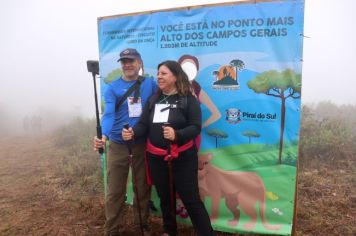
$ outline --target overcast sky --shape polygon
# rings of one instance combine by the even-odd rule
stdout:
[[[224,2],[217,0],[182,0],[178,1],[156,0],[130,0],[126,1],[112,0],[77,0],[73,1],[65,0],[0,0],[0,27],[1,31],[0,46],[0,105],[14,108],[24,114],[50,107],[65,111],[79,110],[84,116],[94,116],[94,100],[92,79],[86,68],[86,59],[98,59],[97,24],[97,17],[104,16],[201,4]],[[308,0],[306,2],[304,28],[304,45],[302,99],[302,103],[312,103],[329,100],[337,104],[356,104],[356,9],[356,0]]]

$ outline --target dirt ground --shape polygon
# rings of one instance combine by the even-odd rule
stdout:
[[[0,235],[91,235],[90,231],[94,232],[94,235],[100,235],[97,232],[101,231],[102,220],[95,218],[88,216],[93,214],[89,212],[78,212],[66,199],[66,197],[62,191],[62,180],[56,176],[54,170],[55,166],[59,164],[61,153],[54,150],[50,141],[42,137],[30,139],[23,137],[0,139],[0,214],[1,218],[0,231]]]
[[[30,139],[25,137],[18,137],[14,138],[0,138],[0,236],[18,235],[25,236],[34,235],[38,236],[45,235],[102,235],[104,222],[103,197],[97,194],[76,201],[72,193],[65,190],[66,181],[57,174],[56,170],[64,154],[63,152],[54,148],[49,138],[45,137],[39,137]],[[355,191],[352,187],[355,182],[354,172],[347,178],[342,177],[348,170],[337,170],[333,171],[323,169],[321,170],[307,170],[301,172],[299,178],[303,181],[300,185],[298,207],[298,222],[297,235],[355,235]],[[127,209],[125,220],[125,230],[124,235],[139,235],[132,225],[130,209]],[[153,235],[161,235],[161,224],[160,219],[152,217],[151,222]],[[323,212],[317,204],[321,204],[336,212],[323,218]],[[181,235],[193,235],[191,228],[180,226]],[[342,201],[335,202],[336,196],[350,196]],[[313,228],[313,220],[321,223]],[[325,191],[315,189],[315,187],[323,187]],[[340,217],[344,215],[340,221],[332,220]],[[325,176],[333,178],[326,182]],[[219,233],[216,235],[232,235]],[[322,218],[316,221],[315,217]],[[341,185],[338,181],[344,181]],[[336,227],[337,231],[332,230]],[[314,175],[317,179],[312,178]]]
[[[66,191],[66,180],[56,172],[58,165],[62,165],[61,161],[64,153],[53,146],[51,139],[47,137],[40,136],[32,139],[24,137],[8,138],[0,138],[0,236],[20,235],[23,236],[38,236],[51,235],[66,236],[81,235],[96,236],[103,235],[104,213],[103,197],[97,194],[78,199],[74,197],[74,193]],[[127,207],[124,218],[123,227],[125,230],[122,235],[139,235],[132,222],[132,209]],[[150,223],[153,236],[161,234],[161,219],[156,217],[151,217]],[[190,227],[180,226],[180,232],[184,235],[194,235]],[[218,235],[227,235],[222,233]]]

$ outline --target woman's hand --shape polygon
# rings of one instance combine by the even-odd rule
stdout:
[[[105,149],[106,138],[107,137],[103,135],[102,138],[103,139],[98,139],[98,137],[96,136],[94,137],[93,142],[94,151],[98,151],[100,147],[101,148]]]
[[[164,138],[170,140],[170,141],[174,141],[176,140],[176,136],[175,131],[172,127],[166,126],[161,127],[163,128],[163,134]]]
[[[122,132],[122,136],[125,141],[127,141],[133,139],[134,135],[134,133],[131,127],[129,129],[123,128]]]

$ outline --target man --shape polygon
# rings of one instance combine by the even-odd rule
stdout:
[[[107,179],[108,183],[107,194],[105,202],[105,213],[106,217],[105,228],[105,236],[114,236],[119,235],[119,218],[124,206],[129,165],[128,152],[126,144],[121,135],[122,130],[124,125],[128,123],[130,127],[135,125],[138,121],[145,103],[146,103],[151,95],[157,90],[157,86],[152,78],[144,78],[139,76],[139,72],[143,64],[140,54],[135,49],[129,48],[122,51],[118,60],[121,64],[123,76],[112,82],[108,87],[104,95],[105,105],[104,113],[102,119],[102,125],[103,135],[102,140],[95,138],[94,146],[97,149],[105,146],[105,140],[110,140],[107,152]],[[132,184],[136,184],[137,188],[140,205],[142,220],[145,235],[150,235],[147,223],[148,215],[148,203],[150,199],[150,192],[146,180],[146,173],[144,156],[145,144],[145,139],[134,140],[132,151],[134,155],[132,163],[137,183]],[[139,219],[138,206],[135,196],[134,201],[134,222],[139,226]],[[126,94],[132,85],[135,89],[130,94]],[[140,87],[134,84],[139,81]]]

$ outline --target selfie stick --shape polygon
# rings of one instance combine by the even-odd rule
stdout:
[[[99,75],[99,62],[94,60],[88,60],[87,62],[87,66],[88,72],[91,72],[93,77],[94,91],[95,102],[96,114],[96,128],[97,138],[101,140],[102,138],[102,132],[100,122],[99,112],[97,95],[96,80],[96,75]],[[104,182],[104,189],[105,195],[106,197],[107,191],[107,177],[106,160],[106,156],[103,148],[99,148],[99,150],[98,151],[101,157],[101,162],[103,174]]]
[[[141,212],[141,207],[138,192],[136,176],[136,171],[133,164],[133,160],[132,145],[132,140],[127,140],[126,143],[129,155],[129,161],[131,166],[132,172],[133,186],[134,192],[136,199],[139,217],[139,221],[141,233],[142,236],[144,236],[142,219]],[[125,125],[124,123],[124,128],[128,130],[129,129],[129,125],[127,122]]]
[[[96,114],[96,123],[97,125],[96,129],[97,133],[97,138],[101,140],[102,138],[102,132],[100,124],[99,112],[98,105],[97,93],[96,82],[96,75],[99,75],[99,65],[98,61],[96,61],[88,60],[87,63],[88,72],[91,72],[93,77],[94,91],[95,102]],[[99,148],[99,153],[102,154],[104,150],[102,149],[104,148]]]

